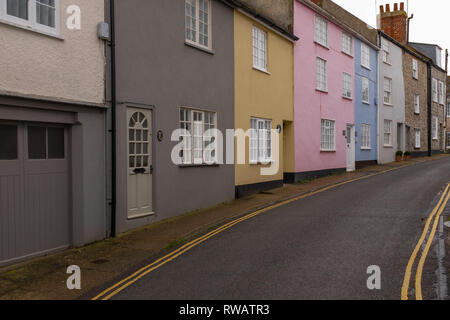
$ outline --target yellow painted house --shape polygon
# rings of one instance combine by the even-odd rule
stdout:
[[[294,137],[293,133],[294,105],[293,45],[297,38],[292,34],[268,20],[255,18],[251,14],[239,9],[235,9],[234,20],[235,54],[235,128],[248,133],[245,144],[245,164],[237,160],[235,167],[236,195],[238,197],[282,186],[284,172],[294,172]],[[239,159],[239,138],[235,148],[236,158]],[[270,174],[263,174],[262,168],[269,170]],[[279,135],[270,133],[279,131]]]

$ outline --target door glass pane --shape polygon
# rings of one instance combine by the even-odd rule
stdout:
[[[11,125],[0,125],[0,160],[12,160],[18,158],[18,150],[17,126]]]
[[[28,159],[46,159],[46,128],[44,127],[28,126]]]
[[[65,141],[64,137],[65,129],[63,128],[55,128],[49,127],[48,130],[48,158],[51,159],[64,159],[65,157]]]

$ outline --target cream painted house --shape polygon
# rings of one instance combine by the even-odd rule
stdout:
[[[97,25],[105,20],[105,0],[0,0],[0,227],[0,265],[10,264],[31,257],[104,238],[107,233],[105,175],[106,168],[105,151],[106,138],[105,75],[105,41],[98,37]]]

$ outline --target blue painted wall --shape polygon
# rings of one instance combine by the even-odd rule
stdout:
[[[366,161],[377,160],[377,100],[377,83],[378,79],[377,70],[378,63],[377,50],[370,48],[370,58],[371,65],[370,70],[362,66],[361,65],[361,41],[355,37],[355,121],[355,129],[357,133],[356,156],[356,161]],[[365,150],[361,149],[361,140],[362,136],[361,125],[364,124],[369,124],[371,127],[371,150]],[[362,78],[365,77],[369,79],[369,104],[362,102]]]

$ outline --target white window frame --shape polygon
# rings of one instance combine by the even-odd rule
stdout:
[[[40,0],[28,0],[28,20],[23,19],[13,16],[7,14],[7,0],[0,0],[0,22],[2,22],[27,29],[28,30],[55,36],[59,36],[60,30],[60,0],[55,0],[55,26],[54,28],[41,24],[37,22],[37,3]]]
[[[314,32],[314,41],[320,45],[321,45],[328,48],[328,21],[326,20],[322,17],[317,14],[315,15]]]
[[[371,125],[367,124],[361,124],[361,150],[371,150]]]
[[[439,100],[439,104],[444,105],[445,103],[445,101],[444,96],[445,96],[444,92],[445,87],[444,82],[440,81],[439,80],[439,84],[438,88],[439,92],[438,91]]]
[[[250,122],[250,132],[249,155],[249,160],[250,164],[264,164],[269,163],[273,161],[272,154],[272,120],[254,117],[251,117]]]
[[[342,51],[346,54],[350,55],[351,57],[353,54],[353,37],[350,35],[344,32],[342,34]]]
[[[370,48],[370,47],[364,43],[361,43],[361,66],[369,70],[371,70],[370,63],[371,65]]]
[[[343,72],[343,97],[347,99],[352,99],[353,97],[353,79],[351,74]]]
[[[390,65],[391,64],[390,55],[390,47],[389,42],[385,39],[383,38],[381,42],[382,56],[383,62]]]
[[[450,118],[450,102],[447,102],[447,110],[446,114],[447,118]]]
[[[415,135],[415,141],[414,148],[416,149],[420,149],[421,147],[421,130],[419,129],[414,129]]]
[[[417,80],[418,80],[419,75],[418,64],[418,60],[414,59],[413,60],[413,78]]]
[[[393,145],[393,121],[391,120],[385,119],[384,121],[383,134],[384,132],[383,141],[385,147],[392,147]]]
[[[217,113],[213,111],[196,109],[188,107],[181,107],[179,115],[180,116],[179,120],[180,128],[182,128],[182,124],[189,124],[190,130],[188,130],[190,135],[190,141],[186,141],[186,149],[183,148],[183,154],[182,165],[209,165],[217,163],[218,152],[217,145],[217,137],[213,136],[208,136],[212,139],[215,138],[212,144],[212,149],[216,151],[215,153],[215,157],[210,159],[205,159],[211,161],[205,161],[204,156],[204,152],[207,148],[205,139],[206,135],[205,134],[208,129],[217,129]],[[194,120],[194,116],[195,112],[197,115],[202,114],[201,127],[201,137],[195,134],[195,129],[197,125]],[[195,148],[195,139],[201,139],[200,146],[201,144],[201,158],[195,156],[195,151],[199,151],[199,148]],[[214,116],[214,121],[206,123],[205,118],[206,113]],[[189,121],[186,116],[182,121],[181,116],[181,112],[185,111],[190,114]],[[187,149],[188,154],[184,153]]]
[[[438,83],[437,79],[433,78],[432,81],[432,96],[433,102],[439,103],[438,102]]]
[[[367,78],[366,77],[362,77],[362,102],[366,104],[370,104],[370,80]],[[367,91],[367,99],[365,99],[365,91]]]
[[[420,114],[420,96],[417,94],[415,94],[414,97],[414,109],[415,107],[414,112],[416,114]]]
[[[195,40],[188,39],[187,34],[186,17],[187,19],[186,4],[186,0],[185,1],[185,17],[184,15],[185,23],[185,40],[186,42],[195,46],[209,50],[213,49],[212,48],[212,0],[204,0],[208,2],[208,45],[206,46],[200,43],[200,18],[199,20],[200,13],[200,9],[199,4],[200,0],[191,0],[195,2],[195,39]]]
[[[434,116],[433,115],[432,122],[432,139],[435,141],[439,140],[439,135],[438,131],[439,127],[439,121],[438,117]]]
[[[387,77],[384,77],[383,88],[384,95],[383,96],[383,101],[385,105],[392,105],[392,79]],[[388,93],[389,101],[386,101],[386,93]],[[389,84],[389,88],[386,87],[386,82],[390,83]],[[389,90],[386,90],[387,89]]]
[[[317,57],[316,60],[316,90],[318,90],[324,92],[328,92],[328,79],[327,64],[327,60]],[[323,68],[320,64],[323,62]],[[323,75],[321,72],[323,70]],[[323,83],[323,87],[321,86]]]
[[[321,119],[321,141],[320,150],[326,152],[335,152],[336,150],[336,121],[334,120],[325,119]]]
[[[253,66],[254,68],[262,71],[267,72],[267,47],[268,33],[262,29],[256,26],[253,26],[252,33],[253,60]]]

